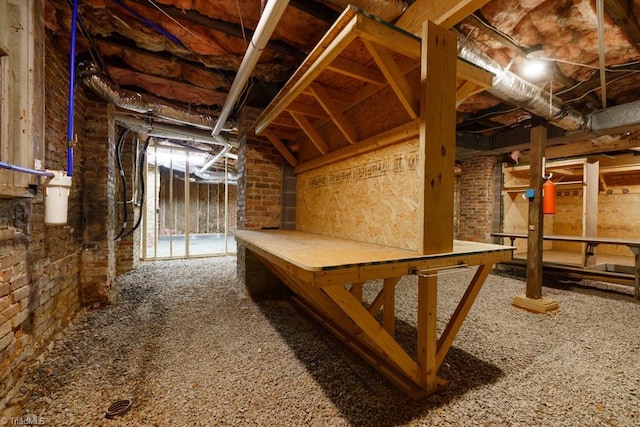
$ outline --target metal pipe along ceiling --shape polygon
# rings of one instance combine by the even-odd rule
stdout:
[[[289,0],[269,0],[261,17],[257,25],[256,29],[230,89],[217,122],[212,132],[214,136],[219,135],[225,122],[231,113],[236,102],[253,71],[262,52],[271,36],[285,9],[288,4]]]
[[[478,48],[463,40],[459,34],[458,51],[459,57],[494,74],[493,86],[487,89],[488,92],[505,101],[513,104],[549,121],[556,126],[566,130],[583,130],[588,128],[587,118],[563,103],[559,97],[551,97],[550,93],[527,81],[515,74],[505,69],[496,61],[488,56]]]

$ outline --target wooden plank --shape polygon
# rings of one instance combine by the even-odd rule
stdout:
[[[322,286],[396,277],[408,274],[415,269],[435,269],[462,264],[470,265],[492,264],[512,260],[511,247],[477,242],[454,241],[454,251],[449,253],[426,255],[421,255],[416,252],[315,234],[288,230],[266,230],[262,231],[236,230],[234,234],[237,240],[257,254],[262,256],[313,286]]]
[[[394,92],[409,115],[411,119],[416,119],[419,115],[419,111],[420,105],[419,101],[415,96],[407,81],[388,50],[377,44],[363,39],[363,41],[367,49],[384,75]]]
[[[383,306],[383,319],[382,324],[384,329],[393,337],[395,333],[395,288],[402,277],[397,277],[395,278],[390,278],[384,279],[383,284],[384,299]]]
[[[367,311],[350,293],[340,286],[328,286],[321,288],[344,312],[348,314],[352,321],[360,327],[365,335],[382,350],[383,350],[389,361],[417,384],[420,384],[420,369],[417,364],[393,338]]]
[[[352,283],[350,291],[358,301],[362,303],[363,299],[363,291],[365,282],[356,282]]]
[[[361,64],[341,57],[337,57],[327,67],[328,70],[359,80],[376,85],[385,85],[386,81],[383,75],[378,70],[370,68]]]
[[[466,99],[471,96],[486,89],[474,83],[469,81],[465,81],[461,86],[457,88],[456,93],[456,108],[460,106],[464,101]]]
[[[543,182],[542,173],[542,163],[545,153],[546,137],[547,131],[545,127],[540,125],[531,129],[531,148],[532,156],[530,168],[530,188],[535,189],[535,197],[529,201],[528,218],[528,228],[527,251],[528,255],[527,268],[526,297],[532,299],[540,299],[542,296],[542,267],[543,235],[544,217],[542,213],[542,186]]]
[[[354,95],[340,90],[327,87],[325,87],[325,90],[333,101],[344,105],[348,107],[352,106],[357,103]],[[306,87],[303,93],[309,96],[313,96],[309,88],[310,87]]]
[[[400,18],[396,21],[396,25],[413,34],[420,34],[423,22],[427,21],[431,21],[445,28],[450,28],[461,21],[466,17],[486,4],[490,0],[417,0],[408,7]]]
[[[285,111],[297,113],[316,118],[325,119],[328,117],[324,109],[311,105],[305,104],[298,102],[293,102],[288,105]]]
[[[396,26],[378,21],[362,15],[357,15],[357,27],[361,39],[370,41],[412,59],[416,60],[420,60],[420,47],[421,43],[420,39],[412,34],[406,32]]]
[[[466,318],[471,307],[491,270],[492,264],[479,266],[472,280],[468,286],[454,313],[450,319],[445,329],[438,340],[436,370],[440,367],[454,340],[462,324]]]
[[[329,148],[326,143],[306,117],[298,113],[290,112],[291,115],[308,137],[321,154],[326,154],[329,152]]]
[[[382,287],[379,292],[374,299],[368,309],[368,310],[370,314],[374,315],[379,311],[382,306],[384,302],[384,287]]]
[[[255,133],[259,134],[300,94],[305,90],[308,86],[347,46],[353,42],[357,36],[356,23],[353,12],[349,13],[348,8],[314,49],[299,69],[305,70],[301,76],[296,73],[274,100],[275,104],[270,105],[259,117],[256,122]],[[332,29],[339,30],[336,34]],[[343,22],[348,19],[347,23]]]
[[[356,142],[358,138],[355,130],[344,116],[338,107],[333,102],[323,87],[323,86],[317,83],[312,83],[309,88],[313,95],[324,110],[336,126],[345,137],[350,144],[352,144]]]
[[[456,142],[455,131],[456,113],[455,109],[456,59],[457,48],[455,34],[430,22],[426,22],[423,29],[421,80],[420,145],[420,168],[422,179],[422,189],[419,204],[419,222],[422,229],[419,235],[419,250],[423,253],[438,253],[450,251],[453,245],[453,223],[455,147]]]
[[[640,240],[636,239],[614,238],[607,237],[587,236],[557,235],[544,235],[543,239],[547,240],[590,243],[619,245],[624,245],[632,247],[640,247]],[[491,233],[492,236],[499,237],[512,238],[510,237],[525,239],[529,236],[523,233],[517,233],[501,232],[499,233]]]
[[[460,59],[457,59],[457,64],[456,73],[457,77],[466,81],[471,82],[483,88],[488,88],[492,86],[493,78],[494,74],[475,65]]]
[[[319,289],[308,285],[301,279],[292,274],[285,269],[256,254],[257,258],[297,295],[302,298],[309,304],[321,312],[352,337],[360,333],[360,330],[354,322],[323,292]]]
[[[326,155],[300,164],[293,170],[296,175],[302,173],[307,172],[338,161],[347,159],[407,140],[416,137],[419,133],[419,120],[414,120],[405,124],[365,139],[355,144],[340,148]]]
[[[420,384],[429,392],[435,391],[436,387],[437,361],[437,273],[433,272],[426,275],[418,275],[418,303],[417,336],[417,359],[421,372]]]
[[[264,130],[263,134],[276,148],[292,167],[296,167],[298,163],[295,157],[278,137],[275,133],[269,130]]]

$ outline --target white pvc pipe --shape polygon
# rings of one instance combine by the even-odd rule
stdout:
[[[259,21],[247,50],[229,92],[224,105],[212,132],[213,137],[219,135],[236,102],[255,67],[262,52],[270,38],[285,9],[288,4],[289,0],[269,0]]]

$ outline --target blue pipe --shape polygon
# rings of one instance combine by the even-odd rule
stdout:
[[[121,8],[134,16],[139,20],[144,23],[148,25],[159,33],[162,34],[170,40],[179,45],[185,47],[181,40],[163,28],[139,13],[125,4],[120,0],[113,0],[114,3]]]
[[[15,165],[0,161],[0,168],[4,169],[13,170],[17,172],[26,173],[53,178],[54,174],[51,172],[46,172],[46,171],[27,168]]]
[[[73,151],[74,135],[74,108],[75,68],[75,61],[77,16],[79,0],[74,0],[72,13],[70,49],[69,72],[69,91],[68,114],[67,140],[68,144],[67,153],[67,176],[73,176],[73,165],[74,155]]]

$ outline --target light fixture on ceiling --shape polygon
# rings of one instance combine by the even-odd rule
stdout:
[[[543,50],[542,45],[534,45],[526,52],[526,59],[521,68],[522,76],[533,81],[539,79],[546,75],[547,67],[547,62],[543,58],[544,51]]]

